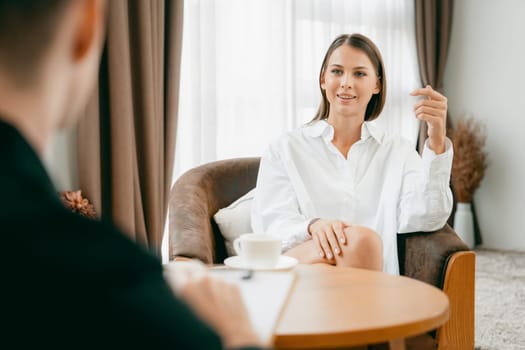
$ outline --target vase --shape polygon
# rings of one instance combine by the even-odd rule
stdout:
[[[473,216],[471,207],[471,203],[462,203],[458,202],[454,218],[454,229],[458,235],[466,244],[470,249],[473,249],[475,244],[474,239],[474,229]]]

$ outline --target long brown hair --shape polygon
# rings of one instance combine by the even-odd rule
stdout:
[[[326,92],[321,88],[321,80],[326,70],[329,58],[336,49],[344,44],[363,51],[368,57],[372,63],[381,85],[379,93],[373,95],[367,106],[365,114],[365,121],[369,121],[378,117],[384,106],[386,98],[386,81],[384,65],[380,51],[374,43],[368,38],[361,34],[342,34],[333,41],[327,51],[324,57],[319,76],[319,83],[322,99],[317,112],[312,121],[314,121],[328,118],[330,109],[330,104],[326,96]]]

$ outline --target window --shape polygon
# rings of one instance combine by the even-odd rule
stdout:
[[[359,32],[370,37],[381,50],[386,66],[388,90],[386,106],[379,120],[390,130],[403,135],[415,143],[417,138],[418,124],[411,109],[416,100],[408,93],[419,86],[419,77],[416,51],[413,0],[186,0],[185,5],[180,94],[180,104],[174,179],[191,167],[219,159],[248,156],[260,156],[268,144],[276,137],[312,119],[320,99],[318,76],[322,58],[331,41],[339,34]]]

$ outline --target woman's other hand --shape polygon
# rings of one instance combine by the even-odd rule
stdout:
[[[349,223],[338,220],[332,220],[318,219],[309,225],[308,231],[316,245],[319,252],[319,256],[331,260],[336,255],[340,255],[342,251],[341,245],[346,244],[346,235],[344,232],[344,228],[351,226]]]
[[[428,129],[428,146],[437,154],[442,154],[445,150],[446,125],[447,109],[447,98],[435,90],[429,85],[425,86],[427,87],[414,90],[411,94],[413,96],[426,96],[428,99],[423,99],[417,102],[414,107],[416,118],[427,123]]]

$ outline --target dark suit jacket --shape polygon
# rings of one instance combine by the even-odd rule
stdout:
[[[51,181],[37,155],[16,129],[0,120],[0,223],[1,309],[0,344],[11,343],[16,348],[74,349],[83,348],[99,349],[104,348],[122,349],[131,348],[154,349],[220,349],[221,345],[218,335],[194,315],[184,303],[174,297],[162,276],[162,267],[159,260],[131,241],[109,223],[87,219],[71,212],[63,206]]]

